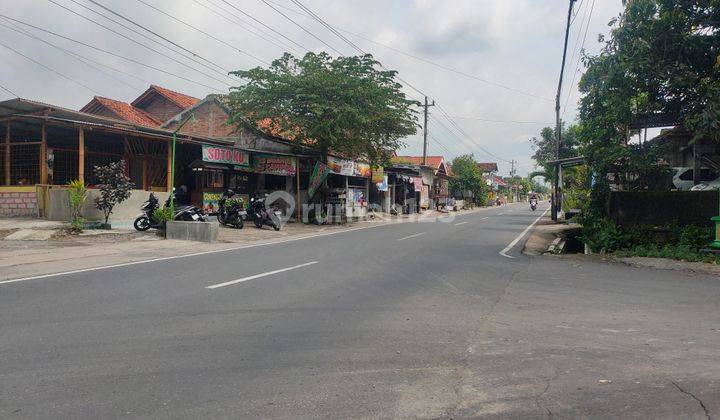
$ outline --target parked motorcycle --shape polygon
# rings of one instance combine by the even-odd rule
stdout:
[[[216,213],[218,220],[221,224],[234,227],[240,229],[244,228],[244,221],[247,217],[247,212],[244,208],[244,201],[232,190],[228,188],[221,196],[218,202],[218,212]]]
[[[137,217],[134,222],[135,229],[139,231],[145,231],[151,228],[159,229],[164,228],[164,222],[156,218],[155,212],[159,207],[159,201],[152,192],[147,201],[141,206],[142,214]],[[173,220],[178,221],[207,221],[207,217],[200,208],[190,205],[180,205],[175,207],[173,216]],[[170,204],[170,197],[165,204],[166,209]]]
[[[269,210],[267,207],[265,201],[266,197],[261,198],[257,197],[250,198],[250,202],[247,213],[248,219],[252,220],[257,228],[261,228],[265,225],[271,226],[274,230],[279,231],[281,227],[281,222],[280,217],[282,213],[277,206],[272,206]]]

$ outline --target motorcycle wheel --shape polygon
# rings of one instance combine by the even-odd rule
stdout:
[[[261,228],[263,227],[263,223],[262,221],[258,219],[254,219],[254,223],[256,227],[257,228]]]
[[[139,231],[147,231],[151,226],[150,219],[146,216],[140,216],[134,220],[134,228]]]
[[[238,216],[236,222],[235,226],[239,229],[243,229],[244,225],[244,222],[242,217]]]
[[[281,227],[280,226],[279,224],[273,223],[273,225],[272,225],[275,231],[279,231]]]

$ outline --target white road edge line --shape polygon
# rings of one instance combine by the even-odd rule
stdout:
[[[490,218],[488,217],[483,217],[479,219],[477,220],[485,220]]]
[[[397,241],[402,241],[407,239],[414,238],[425,234],[428,232],[423,232],[415,234],[412,235],[397,239]]]
[[[162,261],[226,252],[250,248],[268,246],[307,239],[328,236],[348,232],[378,227],[386,225],[383,223],[374,225],[357,227],[345,230],[341,230],[291,238],[269,242],[265,242],[256,244],[251,244],[235,247],[184,254],[123,263],[66,271],[13,279],[4,280],[0,281],[0,285],[59,276],[96,271],[107,269],[138,265]]]
[[[462,225],[468,223],[466,220],[465,222],[463,222],[455,223],[454,226],[457,226]]]
[[[205,287],[208,289],[213,289],[227,286],[263,277],[295,269],[304,267],[318,263],[318,261],[313,261],[306,263],[267,272],[246,277],[235,280],[230,281],[212,285]]]
[[[500,255],[507,258],[514,259],[515,257],[508,255],[507,256],[507,252],[511,250],[527,233],[541,218],[545,216],[545,215],[550,209],[546,209],[540,216],[533,221],[530,225],[526,227],[524,231],[519,235],[507,246],[503,250],[499,252]]]

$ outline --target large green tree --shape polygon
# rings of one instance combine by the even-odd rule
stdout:
[[[556,159],[557,153],[557,130],[551,127],[545,127],[540,131],[540,136],[531,138],[530,142],[534,153],[532,157],[541,169],[541,170],[532,173],[530,177],[539,176],[543,177],[547,183],[553,182],[555,171],[555,166],[547,163]],[[563,127],[562,136],[562,140],[563,146],[560,151],[560,157],[563,158],[578,156],[580,152],[578,150],[579,143],[577,136],[578,129],[577,125],[572,125],[567,128]]]
[[[415,134],[418,128],[416,111],[412,107],[416,102],[408,99],[402,91],[395,71],[386,70],[370,55],[334,58],[325,53],[308,53],[300,59],[286,53],[268,68],[261,67],[233,72],[237,76],[246,79],[247,83],[231,89],[228,102],[233,113],[230,121],[239,124],[245,124],[249,121],[269,121],[273,131],[278,132],[303,144],[315,146],[325,157],[330,151],[355,158],[365,158],[373,164],[386,164],[393,152],[403,145],[401,138]]]
[[[653,146],[629,141],[637,132],[634,127],[658,119],[684,125],[694,131],[697,136],[718,138],[720,87],[720,0],[626,0],[623,13],[609,23],[612,28],[608,38],[600,37],[603,47],[598,55],[583,58],[587,69],[579,84],[582,97],[580,102],[578,138],[596,181],[592,193],[592,208],[601,216],[609,187],[609,177],[626,189],[651,189],[664,170],[659,159],[660,153]]]
[[[474,202],[478,205],[485,205],[487,202],[487,196],[488,188],[483,178],[477,163],[474,158],[473,154],[466,154],[455,158],[452,162],[452,170],[454,177],[450,183],[450,188],[454,191],[459,191],[463,196],[467,192],[471,192]]]

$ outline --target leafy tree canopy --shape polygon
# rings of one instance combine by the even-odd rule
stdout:
[[[287,53],[274,61],[270,67],[236,71],[231,73],[247,80],[246,84],[231,89],[229,96],[229,105],[232,111],[231,121],[237,124],[270,119],[276,130],[302,144],[314,145],[325,157],[329,151],[356,158],[361,157],[368,159],[372,164],[386,164],[393,152],[403,145],[400,139],[416,133],[418,127],[416,111],[411,107],[417,102],[407,99],[396,79],[396,71],[378,69],[381,64],[370,55],[333,58],[325,52],[319,54],[308,53],[301,59]]]
[[[454,177],[450,182],[450,187],[452,190],[459,191],[463,194],[466,192],[471,192],[477,204],[484,205],[487,198],[487,186],[483,178],[479,167],[472,154],[466,154],[455,158],[452,162],[452,169]]]

